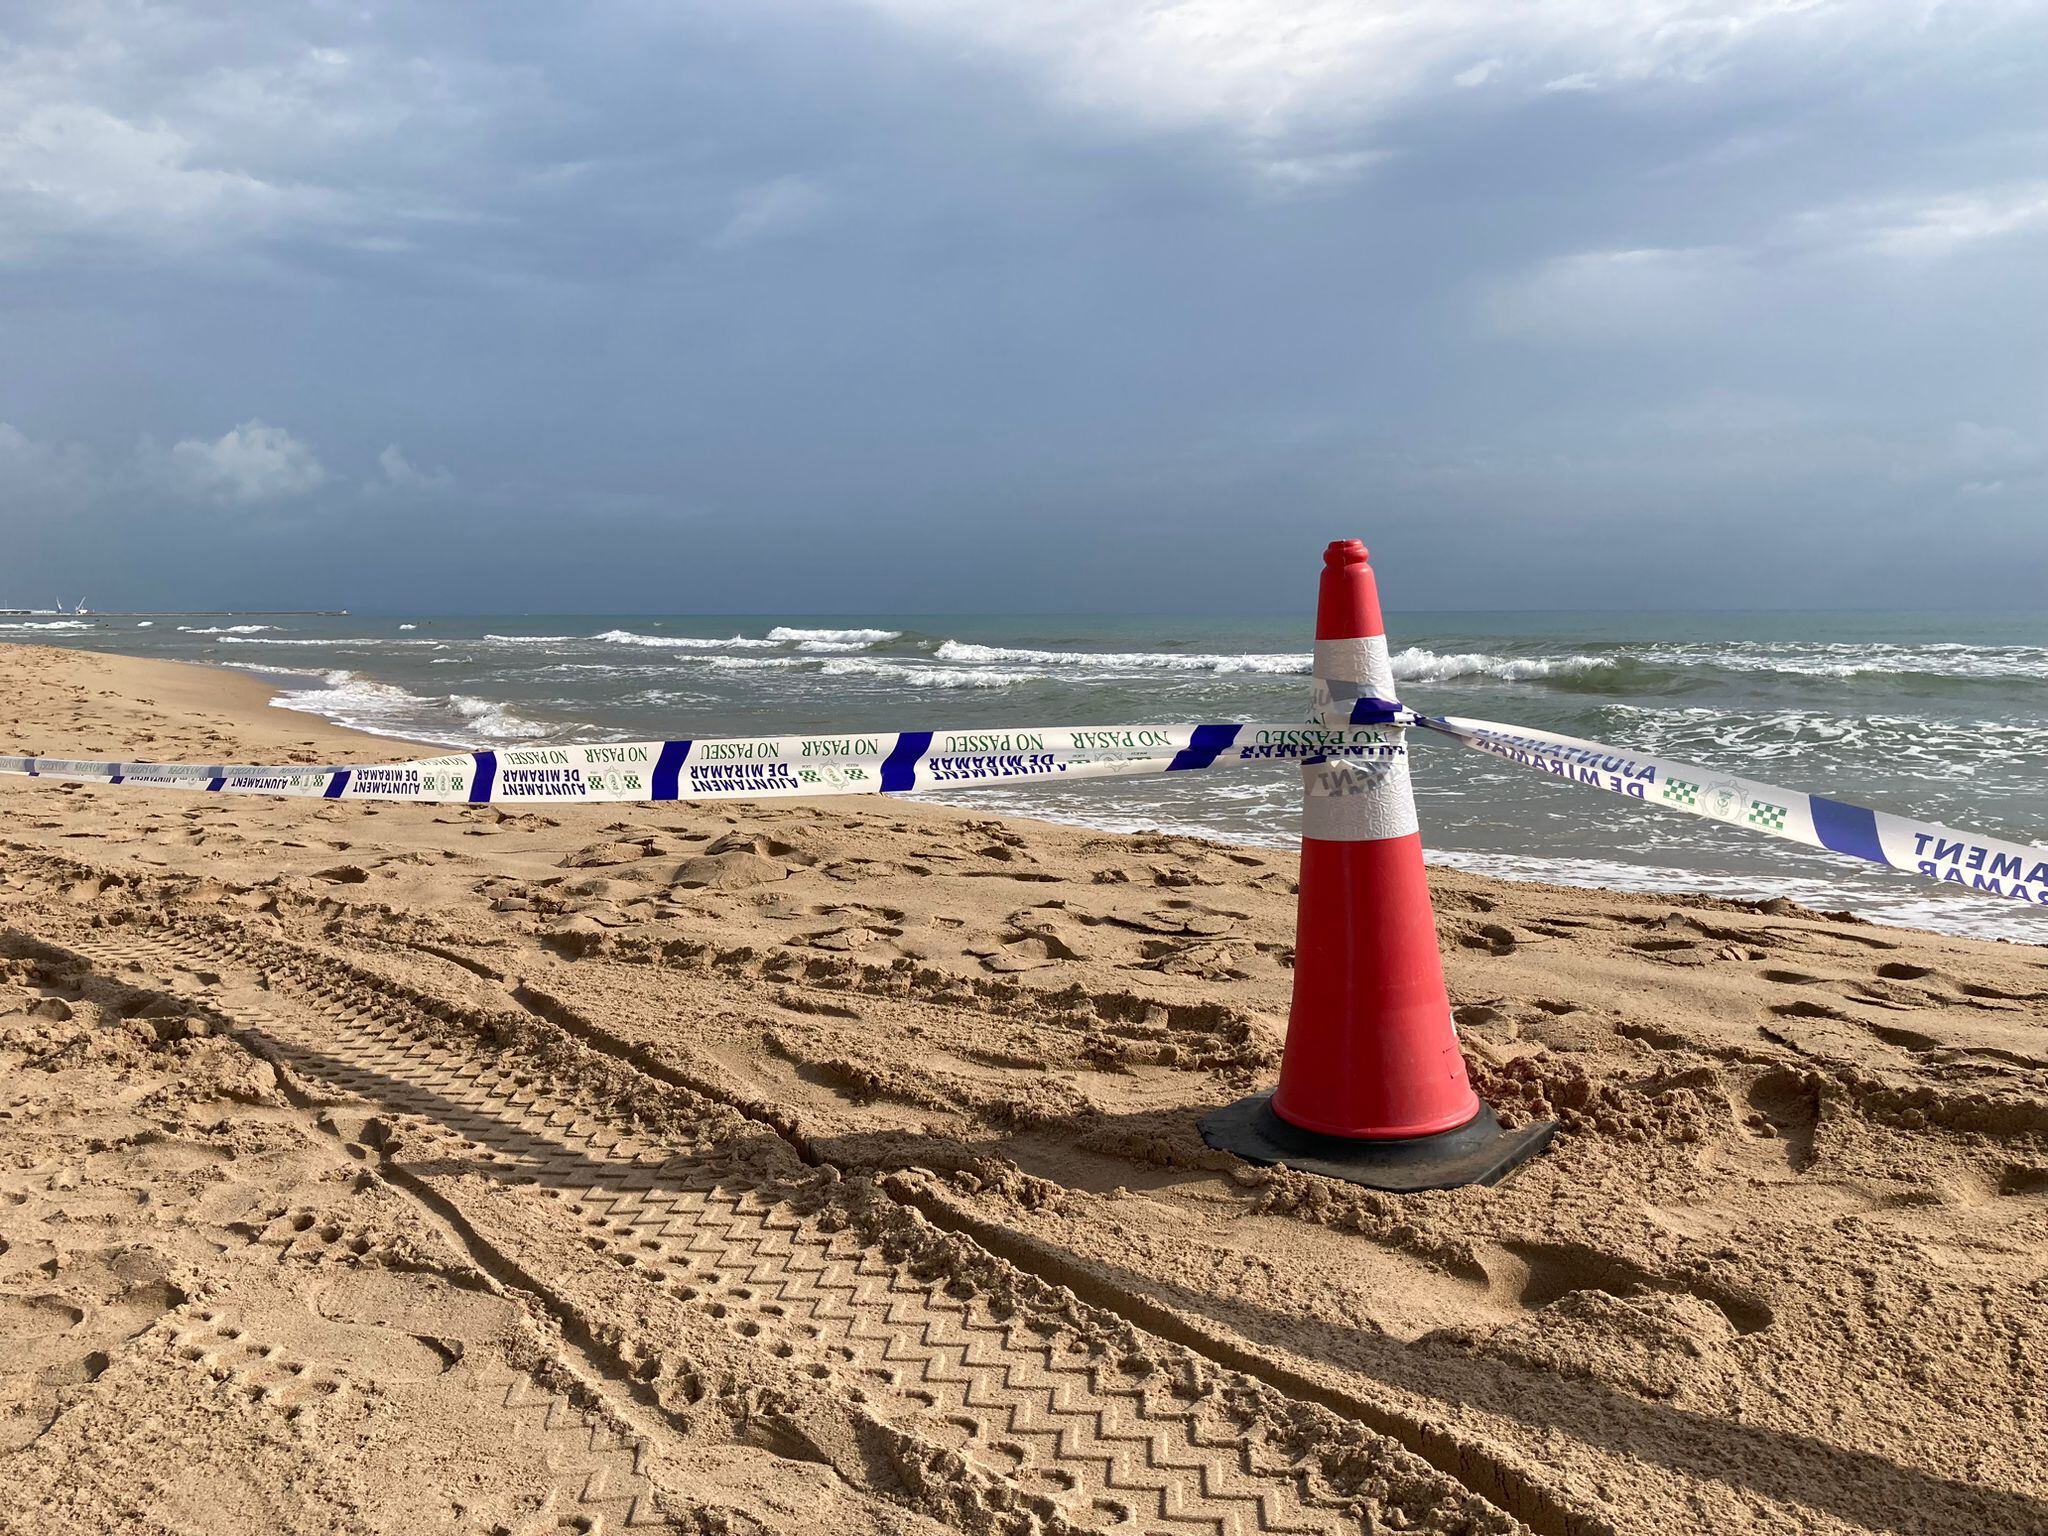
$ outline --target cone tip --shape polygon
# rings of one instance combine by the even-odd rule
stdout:
[[[1324,559],[1327,567],[1340,568],[1351,565],[1362,565],[1368,563],[1369,551],[1362,541],[1355,539],[1334,540],[1326,549]]]

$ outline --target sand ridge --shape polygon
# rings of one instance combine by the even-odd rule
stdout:
[[[399,1529],[533,1530],[583,1517],[621,1527],[790,1529],[824,1515],[859,1529],[1215,1529],[1974,1531],[2048,1529],[2040,1415],[2048,1316],[2048,954],[1832,919],[1789,905],[1653,899],[1432,875],[1453,995],[1479,1088],[1508,1115],[1561,1118],[1558,1149],[1498,1189],[1395,1199],[1224,1158],[1199,1143],[1197,1114],[1272,1080],[1284,1023],[1292,945],[1292,857],[1174,837],[1115,837],[903,802],[558,811],[210,802],[102,787],[0,790],[0,1058],[9,1066],[0,1315],[39,1366],[0,1378],[13,1428],[0,1482],[46,1511],[36,1529]],[[264,705],[260,685],[201,669],[11,647],[3,734],[33,751],[372,760],[391,748]],[[244,1470],[238,1516],[185,1509],[191,1481],[145,1451],[152,1415]],[[135,1301],[76,1237],[116,1205]],[[531,1443],[488,1432],[490,1416],[559,1397],[538,1418],[571,1432]],[[588,1515],[573,1501],[618,1477],[638,1501]],[[75,1284],[36,1268],[64,1253]]]

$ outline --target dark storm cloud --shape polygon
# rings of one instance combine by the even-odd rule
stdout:
[[[1561,4],[1518,8],[1280,0],[865,4],[284,8],[98,5],[42,9],[0,34],[1,603],[84,587],[97,605],[242,602],[571,610],[1293,607],[1322,538],[1359,531],[1401,575],[1405,605],[2037,604],[2048,557],[2048,142],[2037,104],[2047,31],[2035,6]]]

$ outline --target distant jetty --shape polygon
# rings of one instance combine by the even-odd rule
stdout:
[[[129,611],[89,610],[83,611],[0,608],[0,616],[55,619],[74,618],[92,619],[210,617],[249,618],[285,617],[290,618],[315,617],[351,617],[350,610],[135,610]]]

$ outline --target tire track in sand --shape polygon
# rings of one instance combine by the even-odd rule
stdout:
[[[450,1006],[285,941],[187,925],[80,929],[55,940],[104,968],[132,967],[177,985],[179,973],[241,972],[283,1004],[212,1002],[242,1037],[314,1095],[359,1097],[402,1119],[386,1161],[528,1284],[573,1313],[593,1284],[610,1283],[622,1301],[589,1327],[603,1346],[670,1411],[688,1413],[718,1373],[764,1383],[784,1422],[812,1426],[810,1453],[866,1484],[876,1447],[914,1504],[1000,1529],[1294,1532],[1399,1528],[1473,1533],[1514,1531],[1515,1523],[1403,1449],[1359,1428],[1054,1296],[975,1249],[959,1264],[964,1239],[939,1237],[899,1205],[799,1167],[803,1183],[763,1176],[721,1149],[728,1112],[700,1102],[704,1123],[665,1122],[657,1133],[574,1094],[575,1043],[555,1041],[551,1062],[463,1034]],[[634,1326],[665,1307],[726,1345],[679,1365],[657,1331]],[[508,1242],[506,1194],[554,1202],[553,1243]],[[850,1415],[863,1454],[834,1453],[830,1423]],[[608,1269],[603,1283],[578,1273],[578,1261]]]

